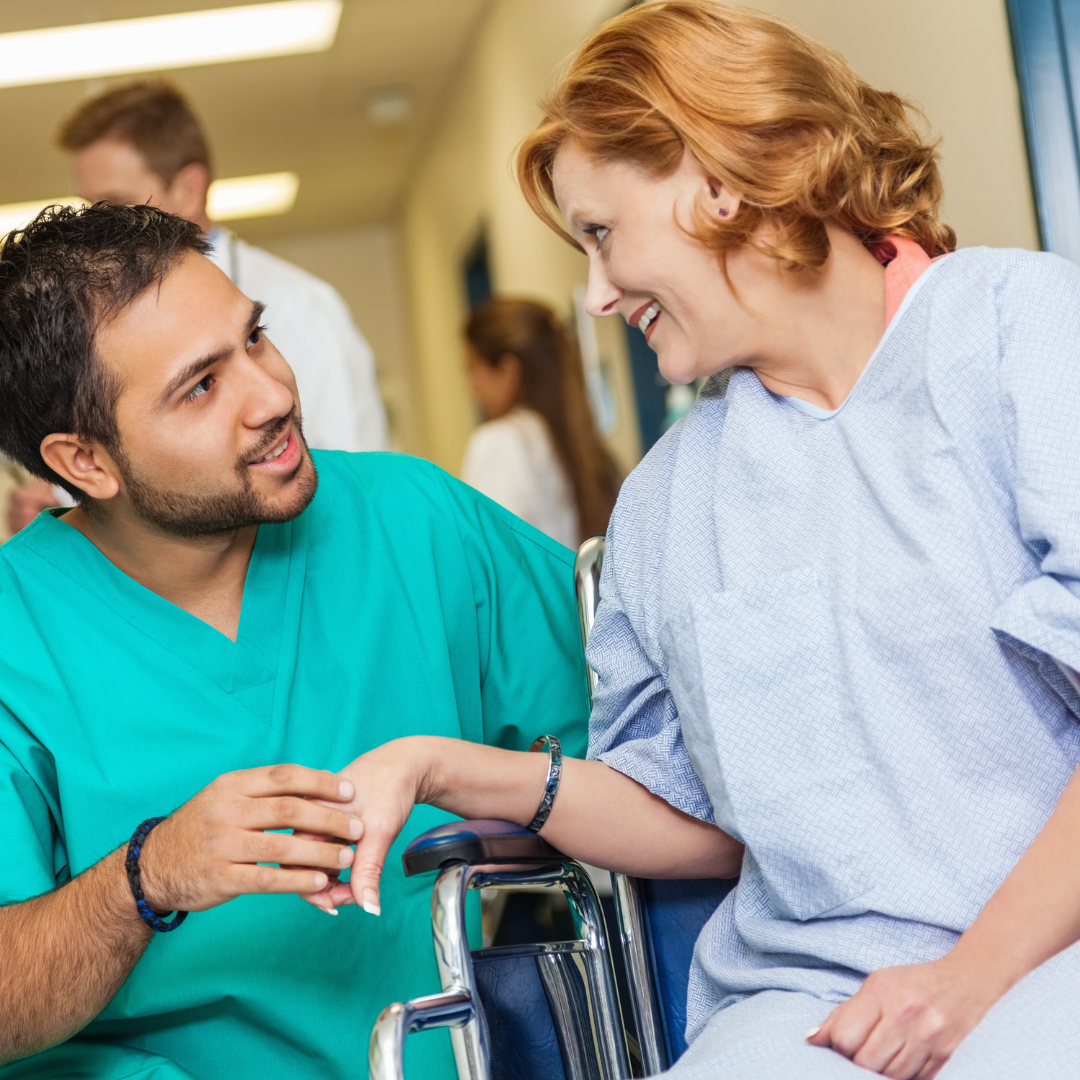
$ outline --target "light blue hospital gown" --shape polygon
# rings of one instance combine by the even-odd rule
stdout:
[[[940,259],[914,284],[845,405],[830,415],[771,394],[748,369],[710,380],[695,406],[629,477],[613,516],[589,661],[599,675],[589,753],[639,781],[679,808],[714,823],[747,844],[742,878],[698,940],[690,982],[687,1035],[692,1040],[745,1015],[797,1013],[792,1045],[848,995],[876,968],[937,959],[953,945],[1040,830],[1080,760],[1080,699],[1059,665],[1080,670],[1080,270],[1053,255],[971,248]],[[837,1054],[806,1048],[825,1076],[866,1075]],[[1072,1044],[1080,1053],[1080,977],[1073,978]],[[699,1075],[772,1077],[769,1071],[716,1071],[715,1063]]]

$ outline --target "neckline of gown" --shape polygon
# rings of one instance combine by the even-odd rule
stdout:
[[[796,396],[768,393],[808,418],[819,421],[827,421],[835,418],[855,397],[861,386],[869,380],[868,375],[874,367],[916,296],[946,256],[941,256],[931,259],[915,241],[902,237],[888,237],[872,251],[885,264],[885,304],[887,324],[885,330],[845,399],[836,409],[828,410]]]

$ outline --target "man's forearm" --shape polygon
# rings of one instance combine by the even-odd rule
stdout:
[[[1020,860],[952,951],[950,957],[984,970],[988,978],[1000,981],[1002,992],[1042,963],[1080,939],[1080,803],[1080,769],[1067,786],[1050,818]]]
[[[133,968],[152,935],[138,915],[127,882],[121,848],[54,892],[0,909],[0,1064],[25,1057],[57,1044],[80,1030],[106,1006]]]
[[[663,878],[738,876],[741,866],[743,846],[718,828],[679,811],[635,781],[600,762],[564,758],[560,789],[542,835],[553,845],[573,857],[601,867],[639,876]],[[463,817],[499,817],[527,825],[537,810],[547,772],[548,754],[524,754],[455,740],[426,738],[424,754],[428,762],[423,799]]]

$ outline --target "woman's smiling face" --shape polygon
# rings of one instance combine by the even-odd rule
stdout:
[[[736,364],[752,362],[761,336],[763,322],[753,314],[752,281],[760,267],[747,265],[750,275],[740,274],[740,264],[768,258],[742,248],[729,256],[728,269],[745,304],[736,299],[725,279],[716,254],[692,237],[697,209],[728,218],[738,212],[738,196],[711,180],[688,152],[671,175],[654,179],[627,163],[597,161],[572,142],[561,147],[554,161],[553,176],[556,201],[573,236],[580,242],[590,259],[586,308],[595,318],[619,313],[632,325],[642,328],[657,354],[661,373],[672,382],[686,383]]]

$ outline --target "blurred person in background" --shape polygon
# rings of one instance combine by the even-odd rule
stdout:
[[[486,419],[469,440],[461,475],[466,482],[562,544],[576,548],[584,538],[606,531],[621,479],[618,467],[600,439],[586,393],[584,375],[579,352],[551,309],[534,301],[494,297],[475,308],[466,325],[467,365],[471,390]]]
[[[207,196],[212,177],[211,154],[199,120],[180,90],[161,80],[140,80],[109,90],[86,101],[60,126],[58,145],[73,154],[77,194],[92,203],[103,200],[125,204],[148,203],[193,222],[201,228],[214,248],[210,257],[242,291],[266,305],[269,334],[294,371],[304,405],[304,435],[313,448],[353,451],[386,450],[387,422],[376,379],[373,355],[340,296],[328,283],[265,251],[248,245],[207,216]],[[19,531],[43,509],[69,503],[49,482],[35,480],[20,487],[7,503],[7,532]]]

